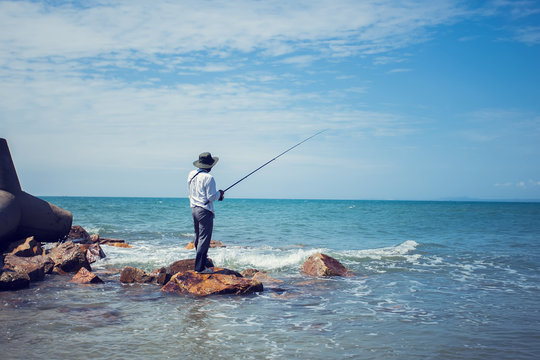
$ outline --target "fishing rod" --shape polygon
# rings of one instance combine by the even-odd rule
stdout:
[[[296,147],[316,136],[328,130],[329,129],[325,129],[325,130],[320,131],[313,135],[307,138],[283,152],[267,162],[251,172],[222,191],[225,192],[247,178],[248,177],[262,168],[278,158]]]

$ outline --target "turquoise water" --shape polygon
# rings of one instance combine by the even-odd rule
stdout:
[[[237,270],[254,267],[283,282],[273,285],[286,290],[278,292],[270,290],[253,296],[194,298],[162,294],[155,285],[121,285],[117,275],[108,276],[104,285],[84,286],[69,283],[65,277],[52,276],[26,290],[0,294],[0,343],[3,359],[51,358],[164,359],[196,356],[200,358],[281,359],[536,359],[540,350],[539,266],[540,262],[540,203],[530,203],[285,200],[257,200],[228,199],[216,204],[214,239],[227,244],[226,248],[210,249],[209,255],[217,265]],[[132,265],[150,271],[180,259],[194,257],[194,252],[183,248],[194,237],[188,199],[51,197],[45,199],[73,212],[74,222],[101,236],[124,239],[134,246],[130,249],[104,247],[107,257],[92,266],[97,272]],[[299,273],[299,267],[309,255],[321,251],[336,258],[357,274],[351,278],[309,278]]]

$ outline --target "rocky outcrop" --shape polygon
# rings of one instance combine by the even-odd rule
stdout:
[[[214,240],[211,240],[210,243],[209,247],[212,248],[221,248],[226,247],[222,242]],[[194,242],[192,241],[188,243],[185,248],[189,250],[191,249],[195,249]]]
[[[14,242],[10,244],[7,250],[7,253],[17,256],[24,257],[30,257],[38,255],[42,255],[45,253],[42,247],[40,242],[36,241],[34,237],[33,236]]]
[[[21,289],[28,288],[30,283],[30,278],[28,274],[23,272],[16,271],[10,270],[4,270],[0,272],[0,291],[8,291],[17,290]]]
[[[80,245],[81,247],[85,252],[86,257],[89,263],[91,264],[101,259],[106,257],[106,255],[99,244],[97,243],[93,243],[91,244],[82,244]]]
[[[29,277],[31,282],[44,280],[45,274],[50,274],[53,268],[54,264],[52,260],[48,256],[38,255],[31,257],[22,257],[9,254],[5,257],[3,269],[17,272],[26,273]]]
[[[325,254],[318,253],[310,256],[303,264],[301,268],[302,272],[308,275],[315,276],[353,276],[353,273],[342,265],[339,261]]]
[[[92,243],[92,241],[91,237],[87,231],[81,226],[79,225],[74,225],[76,226],[72,226],[66,240],[70,240],[75,242],[88,243]]]
[[[81,267],[91,270],[90,265],[86,257],[86,250],[81,246],[70,241],[61,244],[56,247],[51,249],[48,255],[54,263],[53,273],[63,274],[77,272],[79,271]]]
[[[71,280],[71,282],[73,282],[81,284],[94,284],[103,283],[103,280],[100,278],[95,274],[83,267],[75,274]]]
[[[214,268],[214,274],[201,274],[191,270],[175,274],[168,283],[163,286],[161,290],[165,292],[183,295],[188,294],[198,296],[221,295],[244,295],[263,291],[263,286],[261,282],[256,281],[242,277],[236,274],[231,274],[227,273],[228,269],[218,268]]]
[[[65,237],[69,233],[72,222],[72,213],[22,191],[7,143],[6,139],[0,139],[0,249],[5,249],[11,242],[34,235],[36,241],[54,242]]]

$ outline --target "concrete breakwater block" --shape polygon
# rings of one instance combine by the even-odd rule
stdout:
[[[7,143],[5,139],[0,138],[0,249],[6,248],[10,242],[18,240],[25,237],[34,236],[37,241],[44,242],[54,242],[65,237],[70,231],[73,217],[70,212],[22,191]]]

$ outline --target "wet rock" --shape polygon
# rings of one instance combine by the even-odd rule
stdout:
[[[132,246],[126,243],[125,240],[118,239],[100,238],[99,238],[98,242],[100,243],[98,244],[105,245],[118,247],[125,248],[131,248]]]
[[[153,271],[150,275],[154,277],[154,282],[160,285],[164,285],[170,280],[172,276],[169,271],[165,266],[161,268]]]
[[[222,242],[214,240],[212,240],[211,239],[209,248],[219,248],[226,247]],[[194,243],[192,240],[191,242],[187,244],[185,248],[189,250],[190,249],[195,249]]]
[[[23,289],[29,287],[30,281],[28,274],[21,272],[10,270],[5,270],[0,273],[0,291],[9,291]]]
[[[94,234],[90,236],[90,240],[94,243],[99,242],[100,237],[99,236],[98,234]]]
[[[173,275],[179,272],[183,272],[191,270],[194,270],[195,266],[195,260],[194,258],[192,259],[187,259],[179,260],[175,262],[168,267],[168,273],[172,274]],[[211,259],[207,259],[206,267],[214,267],[213,261]]]
[[[259,272],[259,270],[252,268],[248,268],[250,269],[245,269],[241,271],[241,275],[244,277],[252,278],[255,274]]]
[[[73,282],[81,284],[92,284],[103,283],[103,280],[93,273],[84,268],[81,268],[73,277],[70,282]]]
[[[351,276],[354,274],[342,265],[339,261],[325,254],[318,253],[310,256],[304,263],[301,268],[302,272],[308,275],[315,276]]]
[[[276,284],[283,283],[283,281],[279,279],[274,278],[270,276],[265,272],[256,272],[252,278],[252,280],[258,281],[264,284]]]
[[[99,244],[97,243],[94,243],[90,244],[82,244],[81,246],[86,252],[86,257],[89,263],[91,264],[101,259],[106,257],[106,255]]]
[[[53,261],[47,256],[39,255],[31,257],[21,257],[13,255],[7,255],[4,260],[4,269],[13,271],[17,272],[26,273],[29,277],[30,281],[40,281],[44,280],[45,274],[51,273],[54,265]]]
[[[44,250],[42,247],[40,242],[36,241],[34,237],[32,236],[27,238],[11,243],[7,249],[7,253],[17,256],[24,257],[31,257],[37,255],[44,255]]]
[[[80,244],[74,244],[71,240],[61,244],[56,247],[51,249],[48,255],[55,264],[53,270],[54,273],[62,274],[69,273],[78,272],[82,266],[83,267],[90,271],[91,269],[90,265],[86,257],[86,251]]]
[[[129,266],[127,266],[122,269],[120,276],[120,282],[125,283],[150,283],[155,281],[155,277],[151,274],[146,273],[144,270]]]
[[[76,226],[72,226],[70,231],[67,237],[67,240],[70,240],[75,242],[86,243],[90,243],[92,242],[91,237],[88,233],[83,227],[79,225],[74,225]]]
[[[192,270],[175,274],[168,283],[160,289],[165,292],[180,294],[189,294],[197,296],[220,295],[244,295],[263,291],[263,286],[260,282],[230,274],[225,273],[231,270],[220,268],[214,268],[215,273],[211,274],[200,274]]]

